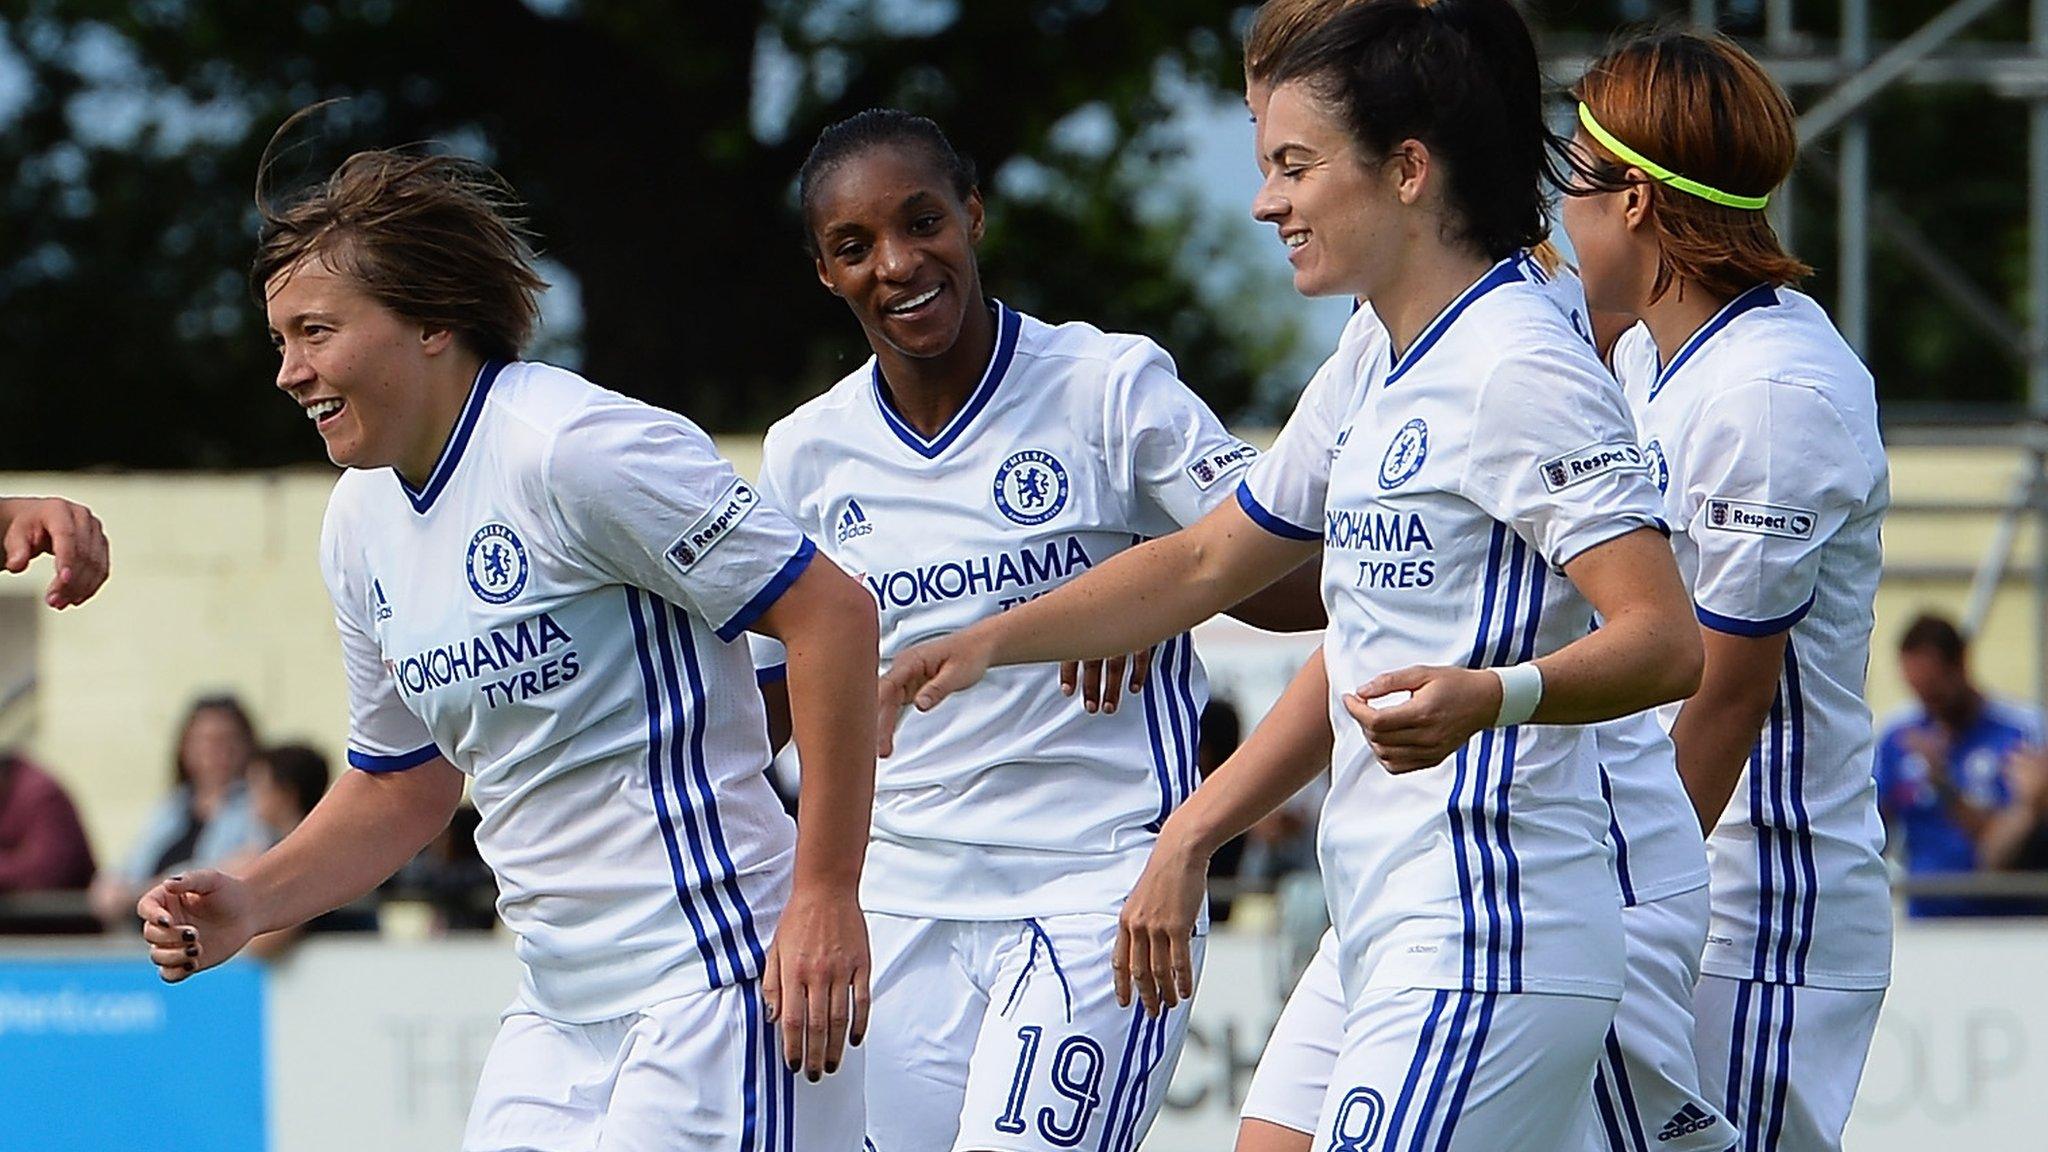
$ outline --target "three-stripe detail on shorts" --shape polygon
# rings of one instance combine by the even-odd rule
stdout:
[[[1737,985],[1730,1044],[1724,1113],[1741,1136],[1743,1148],[1764,1149],[1776,1147],[1782,1134],[1789,1083],[1789,1057],[1794,1024],[1795,989],[1792,985],[1742,980]]]
[[[1163,1060],[1169,1039],[1168,1023],[1171,1011],[1152,1018],[1134,1004],[1130,1010],[1132,1018],[1117,1076],[1110,1095],[1096,1152],[1134,1152],[1140,1135],[1139,1124],[1145,1113],[1153,1075]]]
[[[765,1025],[757,987],[743,991],[746,1038],[744,1061],[742,1126],[740,1152],[794,1152],[794,1075],[783,1060],[779,1029]]]

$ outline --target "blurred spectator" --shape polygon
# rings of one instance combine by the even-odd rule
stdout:
[[[2040,747],[2040,718],[2030,710],[1985,696],[1970,679],[1965,640],[1951,620],[1925,613],[1909,624],[1900,641],[1900,669],[1919,705],[1886,726],[1876,751],[1875,776],[1888,835],[1909,876],[1972,872],[1985,864],[1979,851],[1998,818],[2014,801],[2007,770],[2015,757]],[[1916,896],[1908,901],[1909,916],[2003,915],[2028,910],[1993,898]]]
[[[2012,801],[1996,816],[1979,843],[1980,867],[1989,870],[2014,871],[2048,871],[2048,752],[2036,747],[2016,752],[2007,762],[2006,778]],[[2035,912],[2048,911],[2048,902],[2034,901],[2031,906]]]
[[[280,840],[300,823],[324,794],[331,780],[331,771],[328,761],[320,752],[304,744],[283,744],[266,749],[251,759],[247,771],[247,786],[255,814],[265,827],[272,843]]]
[[[133,919],[136,900],[158,877],[190,867],[214,866],[268,846],[271,838],[257,816],[244,779],[257,745],[254,730],[245,710],[233,696],[204,697],[194,703],[182,727],[176,747],[173,791],[155,807],[144,825],[141,836],[121,865],[107,869],[92,886],[92,908],[109,928],[125,928]]]
[[[284,744],[265,749],[250,760],[246,776],[251,804],[266,833],[267,843],[283,839],[311,812],[329,786],[332,774],[328,761],[319,751],[303,744]],[[373,898],[322,914],[304,926],[259,935],[249,946],[250,953],[269,960],[281,956],[304,932],[375,931],[378,922]],[[255,850],[224,864],[231,870],[255,857]]]
[[[0,893],[86,889],[96,871],[89,843],[72,801],[56,779],[12,750],[0,750]]]
[[[1202,711],[1199,721],[1196,759],[1199,778],[1205,780],[1224,763],[1240,744],[1242,735],[1241,719],[1235,707],[1223,698],[1212,698]],[[1210,908],[1212,921],[1219,922],[1229,920],[1236,885],[1228,885],[1219,894],[1213,882],[1219,880],[1232,881],[1239,879],[1247,838],[1236,837],[1222,845],[1211,858],[1208,871],[1212,890]]]

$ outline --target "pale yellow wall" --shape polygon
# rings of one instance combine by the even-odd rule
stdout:
[[[206,476],[0,474],[0,493],[60,493],[90,504],[105,523],[114,548],[114,577],[99,597],[79,610],[0,613],[0,627],[25,615],[36,621],[40,687],[33,704],[31,747],[72,787],[102,858],[124,851],[149,804],[165,790],[173,731],[193,695],[222,688],[241,694],[269,739],[308,739],[339,757],[345,731],[345,698],[331,616],[317,568],[317,534],[333,471],[310,468],[271,473]],[[2020,458],[2000,451],[1895,450],[1894,491],[1900,497],[1990,498],[2006,494],[2019,474]],[[1978,643],[1978,671],[1988,686],[2018,696],[2032,692],[2034,619],[2028,586],[2007,585]],[[1887,582],[1880,595],[1870,697],[1880,716],[1903,700],[1890,652],[1904,619],[1923,605],[1961,612],[1968,585]],[[1993,520],[1898,516],[1887,527],[1887,558],[1975,563],[1992,535]],[[0,597],[35,598],[48,578],[47,560],[26,577],[0,577]],[[733,438],[720,446],[750,476],[758,467],[758,442]],[[20,671],[0,667],[0,691]],[[0,636],[0,660],[10,650]]]

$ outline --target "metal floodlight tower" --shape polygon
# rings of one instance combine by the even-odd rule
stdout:
[[[1887,428],[1887,443],[2020,447],[2031,461],[2027,472],[2004,502],[1895,499],[1894,511],[1906,515],[1996,515],[1999,523],[1987,555],[1972,570],[1952,571],[1942,566],[1912,566],[1915,575],[1968,576],[1972,585],[1963,629],[1972,634],[1984,623],[1999,585],[2007,579],[2022,524],[2031,518],[2035,528],[2030,576],[2035,604],[2035,700],[2048,706],[2048,0],[1957,0],[1899,40],[1882,44],[1871,37],[1869,0],[1839,0],[1839,38],[1831,45],[1797,29],[1791,0],[1763,0],[1764,34],[1757,58],[1803,107],[1798,123],[1802,157],[1795,173],[1772,199],[1773,224],[1791,246],[1794,198],[1816,182],[1835,192],[1839,294],[1831,310],[1844,336],[1860,352],[1866,351],[1870,316],[1870,244],[1875,235],[1921,276],[1926,286],[2025,372],[2027,419],[2018,428],[1932,430]],[[1991,96],[2028,102],[2027,286],[2024,325],[1993,293],[1981,287],[1920,230],[1909,213],[1871,184],[1868,107],[1880,92],[1901,85],[1979,85]],[[1984,16],[2021,3],[2029,5],[2029,38],[1957,48],[1956,39]],[[1589,45],[1560,36],[1545,69],[1553,76],[1579,76],[1594,52]],[[1690,20],[1711,29],[1719,23],[1719,0],[1689,0]],[[1837,137],[1832,164],[1811,147]]]

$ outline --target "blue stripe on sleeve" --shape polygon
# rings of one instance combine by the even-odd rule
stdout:
[[[352,748],[347,749],[347,761],[352,768],[373,773],[387,773],[411,769],[441,755],[437,745],[431,744],[406,752],[393,755],[375,755]]]
[[[1241,481],[1236,490],[1236,498],[1240,507],[1253,522],[1270,533],[1283,538],[1304,541],[1320,541],[1321,534],[1313,530],[1296,525],[1263,507],[1251,492],[1247,483]]]
[[[768,583],[761,588],[731,619],[715,630],[721,640],[730,643],[751,627],[788,589],[801,576],[816,554],[816,546],[808,537],[804,537],[796,551]]]
[[[1722,633],[1755,638],[1769,636],[1787,631],[1804,619],[1814,605],[1817,593],[1809,596],[1805,603],[1793,611],[1782,616],[1764,620],[1750,620],[1718,614],[1700,605],[1695,605],[1697,618],[1704,626]]]
[[[760,667],[755,670],[756,685],[765,685],[787,681],[788,671],[786,662]]]

